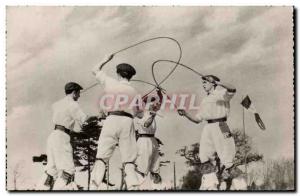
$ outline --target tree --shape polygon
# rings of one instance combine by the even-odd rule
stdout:
[[[78,132],[71,132],[70,136],[71,138],[71,144],[73,148],[73,155],[74,163],[76,167],[84,167],[80,170],[83,171],[87,171],[94,163],[96,159],[96,155],[97,151],[98,141],[101,131],[102,127],[98,122],[99,122],[97,118],[95,116],[95,119],[90,120],[87,125],[82,128],[81,132],[77,133]]]
[[[236,153],[234,161],[234,165],[238,166],[241,165],[245,164],[245,162],[248,163],[255,161],[258,161],[263,159],[263,156],[254,150],[252,140],[248,135],[244,135],[241,130],[236,129],[234,130],[233,131],[233,135],[236,147]]]
[[[83,126],[81,132],[77,133],[72,131],[70,136],[71,138],[71,143],[73,150],[73,157],[74,163],[76,167],[82,167],[81,171],[88,171],[88,190],[89,188],[90,178],[91,168],[94,164],[96,160],[97,149],[98,145],[98,141],[101,131],[102,127],[103,126],[99,125],[99,121],[103,120],[105,118],[102,118],[98,119],[97,117],[93,117],[87,121],[88,123],[87,125]]]
[[[73,155],[74,163],[76,167],[84,167],[80,170],[82,171],[86,171],[94,164],[96,157],[97,150],[98,140],[101,130],[101,129],[96,127],[92,129],[87,133],[72,133],[71,136],[71,144],[73,148]]]
[[[202,174],[204,173],[203,169],[202,164],[198,155],[200,146],[198,142],[190,145],[190,147],[185,146],[177,151],[177,155],[178,154],[186,159],[186,164],[191,167],[192,167],[183,178],[182,189],[190,190],[193,189],[199,189],[201,182]],[[254,151],[252,144],[251,138],[248,136],[243,134],[241,130],[235,129],[232,134],[235,142],[236,148],[236,154],[234,160],[234,167],[245,164],[245,160],[248,163],[256,161],[262,160],[263,156],[260,154]],[[219,160],[216,154],[216,161]]]

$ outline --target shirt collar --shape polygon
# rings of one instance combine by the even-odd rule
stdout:
[[[74,102],[73,98],[69,95],[66,95],[65,99],[68,101]]]

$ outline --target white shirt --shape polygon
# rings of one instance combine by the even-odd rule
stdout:
[[[67,96],[62,99],[56,102],[52,105],[53,113],[53,122],[55,125],[59,125],[63,126],[68,129],[78,132],[78,130],[74,130],[74,126],[76,121],[80,126],[86,121],[87,115],[83,113],[79,106],[78,102],[74,101],[72,97],[68,96]]]
[[[106,106],[111,106],[111,108],[106,110],[107,112],[112,111],[124,111],[133,115],[134,115],[136,111],[134,107],[130,107],[131,102],[135,102],[134,99],[136,99],[138,94],[136,90],[131,86],[130,82],[125,79],[123,80],[117,80],[109,76],[103,71],[94,69],[93,72],[96,73],[96,78],[100,84],[104,86],[104,90],[106,94],[106,95],[110,95],[114,98],[110,98],[112,97],[106,99]],[[118,96],[125,96],[129,99],[128,100],[126,104],[120,104],[122,105],[116,104],[117,95]]]
[[[200,108],[196,116],[197,119],[202,120],[209,120],[222,118],[228,116],[230,111],[230,103],[229,103],[231,99],[235,93],[228,92],[225,88],[218,89],[218,86],[216,89],[212,91],[209,95],[204,98],[203,99],[200,105]]]
[[[144,115],[142,119],[136,118],[134,119],[135,123],[135,127],[138,131],[139,134],[155,134],[157,128],[156,123],[156,122],[155,118],[149,127],[145,127],[144,125],[145,123],[151,116],[149,112],[150,111],[145,111]]]

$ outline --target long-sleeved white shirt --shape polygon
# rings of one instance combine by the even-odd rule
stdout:
[[[197,120],[209,120],[222,118],[228,116],[230,111],[230,101],[232,97],[233,97],[235,93],[229,92],[224,88],[221,87],[221,89],[218,89],[218,88],[211,92],[208,96],[204,97],[200,105],[200,108],[196,116]]]
[[[137,98],[138,93],[137,92],[131,85],[129,81],[125,80],[117,80],[109,76],[103,71],[97,69],[93,69],[93,72],[96,73],[96,78],[100,84],[104,86],[105,96],[106,96],[105,107],[110,109],[106,109],[106,112],[115,111],[124,111],[133,115],[135,115],[136,111],[136,107],[132,107],[131,103],[134,102]],[[128,98],[128,101],[124,104],[117,104],[117,96],[126,97]]]
[[[74,101],[72,97],[68,96],[67,96],[62,99],[56,102],[52,105],[53,113],[53,121],[54,125],[59,125],[63,126],[68,129],[78,132],[78,130],[74,130],[74,126],[76,122],[81,126],[85,121],[87,119],[87,115],[83,112],[79,106],[78,102]]]

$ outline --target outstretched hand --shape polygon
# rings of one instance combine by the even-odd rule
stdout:
[[[159,86],[156,86],[156,90],[157,92],[161,92],[166,93],[166,90]]]
[[[113,59],[114,55],[115,54],[112,54],[108,56],[107,54],[102,61],[100,66],[99,69],[102,70],[103,66],[107,63]]]
[[[186,111],[182,109],[178,109],[177,111],[180,116],[185,116],[186,115]]]

